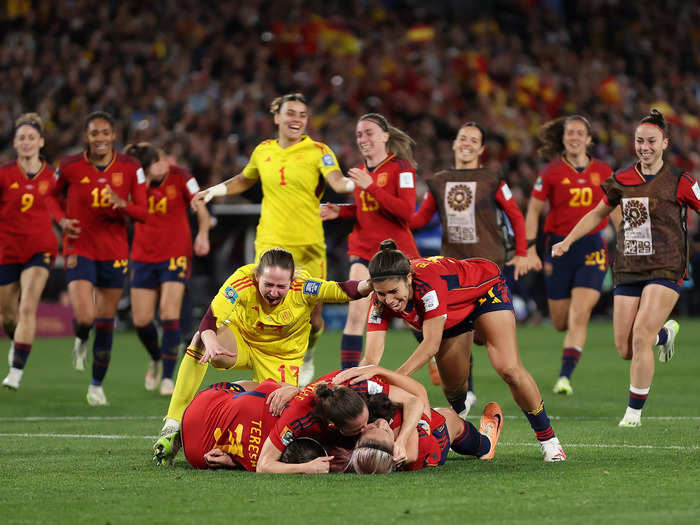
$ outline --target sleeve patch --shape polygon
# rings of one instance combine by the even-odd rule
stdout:
[[[700,200],[700,186],[699,186],[697,181],[696,180],[692,187],[693,192],[696,198],[696,199]]]
[[[195,195],[198,191],[199,192],[200,188],[195,178],[191,178],[187,181],[186,185],[187,189],[191,195]]]
[[[534,187],[535,190],[538,191],[542,191],[543,187],[543,178],[540,176],[539,176],[536,181]]]
[[[311,280],[307,280],[304,285],[303,290],[303,294],[308,295],[318,296],[321,286],[321,282]]]
[[[367,380],[367,391],[368,395],[374,395],[379,394],[383,392],[383,388],[381,384],[377,382],[371,380]]]
[[[503,196],[505,200],[510,200],[512,197],[512,193],[508,185],[504,183],[501,189]]]
[[[292,431],[287,427],[285,427],[280,438],[283,445],[288,446],[289,446],[294,439],[294,435]]]
[[[381,324],[382,320],[382,314],[383,308],[376,306],[378,305],[373,305],[371,309],[370,314],[368,318],[368,323],[375,324]]]
[[[431,291],[425,294],[422,299],[426,313],[430,311],[435,310],[439,305],[439,301],[437,296],[437,292],[435,290],[431,290]]]
[[[143,168],[139,167],[136,173],[137,177],[137,181],[140,185],[141,184],[145,183],[146,180],[145,175]]]
[[[411,172],[401,172],[399,176],[399,184],[400,188],[414,188],[414,174]]]
[[[237,292],[233,287],[229,286],[227,286],[224,292],[224,294],[226,298],[231,304],[235,304],[236,301],[238,297],[238,293]]]
[[[330,154],[326,154],[322,156],[322,160],[323,166],[327,167],[336,165],[335,161],[332,155]]]

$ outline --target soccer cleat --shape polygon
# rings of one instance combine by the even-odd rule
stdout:
[[[173,380],[169,378],[164,378],[160,383],[160,394],[164,396],[172,396],[175,388],[175,385]]]
[[[475,406],[476,406],[477,398],[473,391],[468,391],[466,396],[465,403],[465,408],[458,414],[462,419],[466,419],[468,415],[470,410]]]
[[[558,394],[563,394],[569,396],[573,394],[573,389],[570,382],[569,378],[565,377],[566,376],[562,376],[558,378],[558,379],[553,388],[553,393]]]
[[[659,362],[666,362],[670,361],[674,354],[674,345],[675,339],[679,331],[680,327],[679,323],[674,320],[669,320],[664,324],[663,328],[666,329],[668,335],[666,343],[657,346],[658,358]]]
[[[149,364],[145,378],[145,389],[148,391],[154,391],[161,384],[163,364],[161,359],[157,361],[153,361]]]
[[[641,409],[638,410],[628,407],[625,414],[618,424],[619,427],[626,428],[635,428],[641,426]]]
[[[77,371],[84,371],[87,359],[88,349],[88,340],[84,341],[76,337],[75,339],[72,356],[73,360],[73,368]]]
[[[429,360],[429,376],[432,384],[437,386],[441,384],[441,379],[437,365],[434,357]]]
[[[308,349],[305,354],[303,360],[299,373],[299,387],[303,388],[314,380],[315,368],[313,356],[313,349]]]
[[[545,462],[561,462],[566,460],[566,455],[557,437],[553,437],[545,441],[541,441],[540,443],[542,455]]]
[[[88,389],[87,396],[87,401],[89,405],[94,406],[104,406],[108,404],[105,394],[101,385],[93,385],[91,384]]]
[[[176,425],[170,425],[166,423],[153,447],[154,456],[153,459],[157,466],[161,466],[165,464],[172,465],[177,454],[181,446],[180,432]]]
[[[23,370],[15,368],[10,368],[9,372],[7,376],[3,381],[2,384],[6,389],[15,391],[19,389],[22,376]]]
[[[482,414],[480,422],[479,433],[488,437],[491,443],[491,447],[487,453],[479,457],[480,460],[489,460],[493,458],[495,453],[495,449],[499,439],[502,428],[503,417],[501,408],[496,402],[491,402],[486,405]]]
[[[14,359],[14,341],[11,341],[8,354],[8,365],[11,369],[12,368]]]

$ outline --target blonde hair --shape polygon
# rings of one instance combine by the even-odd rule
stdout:
[[[42,137],[44,133],[43,121],[40,115],[34,112],[26,113],[15,120],[15,132],[20,127],[24,125],[28,125],[34,128],[38,131]]]
[[[384,116],[378,113],[369,113],[360,117],[359,121],[368,120],[375,123],[385,132],[389,133],[389,138],[386,144],[386,150],[390,153],[394,153],[397,157],[408,161],[415,168],[417,165],[413,155],[413,148],[416,143],[408,134],[398,128],[392,126]]]
[[[383,474],[391,472],[394,466],[392,449],[386,446],[386,444],[378,441],[370,440],[363,442],[358,442],[350,457],[347,470],[359,474]]]

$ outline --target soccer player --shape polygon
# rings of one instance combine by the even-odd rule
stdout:
[[[613,270],[615,286],[613,322],[616,348],[622,358],[630,361],[629,403],[624,416],[619,423],[619,427],[637,427],[641,425],[641,413],[649,393],[655,369],[653,346],[657,346],[659,362],[668,362],[674,354],[674,341],[680,326],[675,320],[667,320],[678,300],[681,283],[688,271],[688,243],[686,219],[687,207],[700,212],[700,186],[693,176],[668,164],[663,155],[669,144],[667,124],[659,110],[653,110],[642,119],[634,132],[635,149],[639,162],[617,172],[603,184],[604,197],[595,208],[583,217],[563,240],[552,247],[552,256],[563,257],[578,240],[591,231],[619,205],[622,210],[623,225],[618,231],[617,252]]]
[[[46,163],[39,154],[44,143],[42,118],[36,113],[28,113],[19,117],[15,122],[13,145],[17,155],[17,159],[0,167],[0,309],[3,321],[3,329],[11,340],[8,362],[10,371],[1,384],[11,390],[19,389],[23,372],[31,351],[36,331],[36,315],[39,302],[57,253],[57,239],[52,229],[51,214],[57,217],[58,205],[52,196],[55,188],[54,168]]]
[[[57,189],[67,191],[67,205],[65,213],[63,244],[69,295],[73,309],[76,338],[73,350],[73,365],[76,370],[84,370],[87,355],[89,334],[94,321],[96,331],[93,346],[92,380],[87,393],[87,400],[90,405],[104,405],[108,403],[102,386],[111,358],[115,314],[128,270],[129,247],[127,237],[127,218],[142,222],[146,221],[147,213],[144,173],[136,159],[116,152],[114,146],[116,139],[113,116],[98,110],[88,115],[83,126],[87,148],[85,152],[64,158],[59,165]]]
[[[319,215],[319,207],[326,180],[336,193],[349,193],[354,187],[354,183],[343,176],[334,153],[326,144],[313,140],[304,133],[308,123],[309,111],[305,97],[298,92],[273,99],[270,109],[279,133],[277,139],[265,140],[256,147],[242,172],[228,180],[200,192],[192,202],[195,209],[214,197],[239,194],[250,188],[260,179],[263,196],[255,241],[256,263],[269,248],[281,247],[291,252],[297,265],[307,271],[313,279],[326,279],[326,248],[322,224]],[[323,332],[323,321],[320,303],[312,314],[308,345],[309,357],[304,365],[302,384],[313,378],[313,362],[311,358],[314,346]]]
[[[348,172],[355,185],[354,204],[350,205],[324,204],[321,209],[322,220],[341,218],[355,219],[355,224],[348,240],[348,255],[351,262],[349,279],[368,279],[367,265],[382,240],[388,237],[394,238],[401,249],[411,258],[419,255],[409,224],[416,202],[415,183],[416,175],[412,147],[416,144],[406,133],[391,125],[382,114],[370,113],[360,117],[356,127],[356,142],[364,161]],[[346,368],[357,366],[361,358],[364,328],[369,305],[368,299],[350,304],[341,342],[341,367]]]
[[[506,266],[513,266],[513,276],[516,280],[536,266],[535,260],[527,256],[527,245],[524,219],[507,183],[496,174],[480,165],[480,157],[485,151],[484,141],[485,135],[483,128],[475,122],[466,122],[459,130],[452,146],[454,157],[454,168],[438,172],[425,178],[428,189],[420,207],[411,219],[411,229],[423,228],[438,210],[442,226],[442,238],[441,255],[460,259],[479,257],[494,261],[503,272]],[[515,255],[507,261],[505,222],[502,218],[502,212],[508,217],[515,236]],[[470,359],[466,406],[468,411],[476,402],[476,397],[473,391],[473,363]]]
[[[178,349],[181,337],[180,318],[184,294],[190,277],[193,251],[188,210],[190,201],[199,190],[197,182],[187,170],[176,165],[170,165],[164,153],[147,142],[127,146],[123,152],[138,159],[146,175],[148,214],[147,222],[135,224],[131,256],[132,271],[131,284],[131,306],[134,324],[139,338],[151,357],[145,379],[145,390],[152,391],[160,386],[160,395],[172,395],[174,388],[173,376],[178,355]],[[194,241],[194,253],[199,256],[208,255],[210,247],[209,241],[210,215],[204,205],[197,208],[198,231]],[[153,321],[158,300],[161,323],[163,329],[162,342],[158,345],[158,334]]]
[[[378,364],[383,354],[387,330],[393,318],[402,319],[414,329],[423,331],[423,340],[397,372],[410,376],[435,355],[443,380],[443,391],[452,408],[460,415],[465,411],[469,354],[468,332],[475,328],[484,341],[492,366],[510,388],[513,398],[528,419],[540,444],[544,460],[548,462],[564,461],[566,457],[560,443],[551,426],[537,385],[522,363],[517,346],[514,315],[507,285],[500,274],[497,264],[485,259],[458,260],[446,257],[434,257],[409,260],[390,239],[382,242],[380,250],[370,261],[369,271],[374,292],[371,297],[372,306],[367,323],[367,341],[363,364]]]
[[[166,421],[156,445],[177,432],[185,408],[194,396],[203,378],[210,360],[217,368],[252,369],[254,380],[260,382],[268,378],[298,386],[300,367],[307,347],[311,313],[317,304],[324,302],[343,303],[366,296],[370,290],[369,283],[355,281],[337,282],[312,279],[304,272],[295,275],[295,262],[291,253],[278,247],[263,253],[257,265],[247,265],[238,269],[224,283],[208,309],[179,367],[174,393],[171,398]]]
[[[542,270],[542,264],[537,255],[535,246],[540,216],[548,201],[550,210],[544,223],[545,243],[544,280],[550,315],[556,331],[566,331],[563,345],[561,370],[553,389],[554,393],[572,395],[571,376],[581,357],[587,336],[587,327],[592,310],[598,301],[608,265],[607,248],[601,233],[608,223],[607,216],[563,258],[553,259],[550,247],[564,238],[581,218],[598,204],[603,197],[601,185],[612,173],[610,166],[587,155],[592,142],[591,124],[581,114],[559,118],[544,125],[540,131],[541,148],[538,153],[550,162],[539,175],[531,194],[526,217],[526,230],[530,255],[535,261],[535,270]],[[619,224],[619,211],[617,217],[613,220]]]

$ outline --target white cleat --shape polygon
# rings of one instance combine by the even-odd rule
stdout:
[[[175,388],[175,385],[173,380],[169,378],[164,378],[160,383],[160,394],[163,396],[172,396]]]
[[[461,419],[466,419],[471,409],[471,408],[475,407],[477,402],[477,398],[473,391],[469,390],[467,394],[465,402],[465,409],[458,414]]]
[[[87,401],[89,405],[94,406],[104,406],[108,404],[105,394],[101,385],[89,385],[87,396]]]
[[[299,387],[303,388],[314,380],[315,369],[313,357],[313,350],[307,350],[304,356],[302,364],[300,368],[299,377]]]
[[[84,341],[76,337],[74,344],[72,358],[73,356],[73,368],[77,371],[84,371],[87,359],[88,349],[88,340]]]
[[[635,428],[641,426],[641,410],[628,407],[625,414],[618,424],[619,427],[626,428]]]
[[[560,376],[555,384],[553,388],[553,393],[557,394],[561,394],[569,396],[573,394],[573,389],[570,382],[569,378],[564,376]]]
[[[162,359],[157,361],[153,361],[149,364],[145,378],[145,389],[148,391],[153,391],[157,389],[161,383],[162,375],[163,364]]]
[[[542,455],[545,462],[561,462],[566,460],[566,455],[557,437],[553,437],[545,441],[541,441],[540,443]]]
[[[668,335],[666,343],[657,346],[658,358],[659,362],[666,362],[670,361],[674,354],[674,345],[675,339],[679,331],[680,327],[679,323],[674,320],[669,320],[664,324],[663,328],[666,329]]]
[[[14,341],[11,341],[8,354],[8,365],[11,369],[12,368],[14,359]]]
[[[11,367],[7,376],[3,381],[2,386],[9,390],[16,391],[19,389],[21,380],[23,374],[23,370]]]

